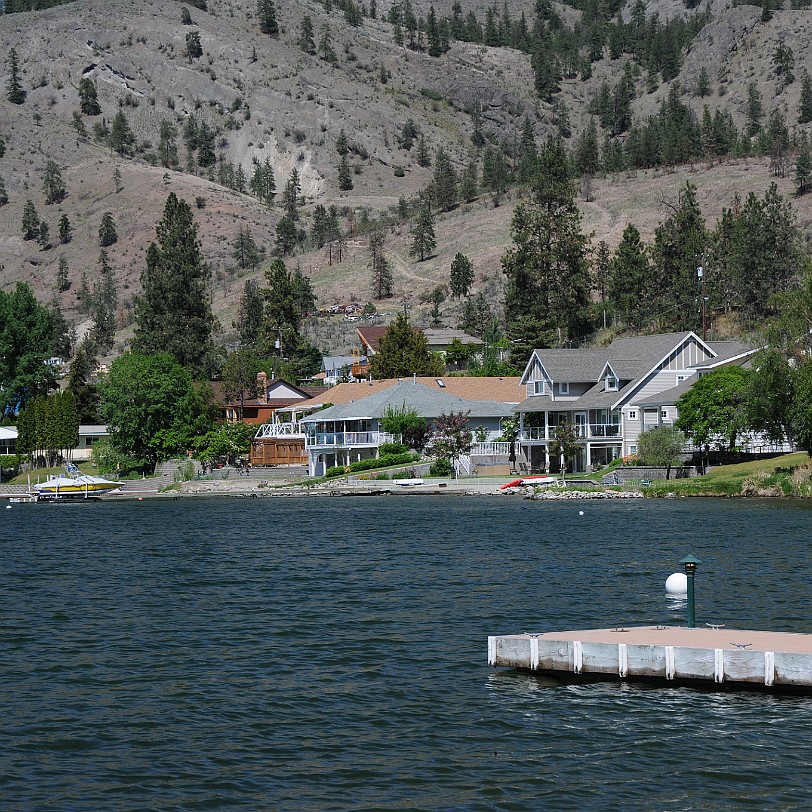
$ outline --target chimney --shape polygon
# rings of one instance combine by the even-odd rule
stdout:
[[[257,403],[263,404],[267,402],[267,374],[261,371],[257,375]]]

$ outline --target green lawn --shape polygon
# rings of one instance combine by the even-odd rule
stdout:
[[[768,459],[715,467],[703,476],[689,479],[671,480],[655,480],[645,491],[646,495],[661,496],[671,493],[678,495],[761,496],[795,496],[812,497],[812,459],[804,452],[797,452]]]

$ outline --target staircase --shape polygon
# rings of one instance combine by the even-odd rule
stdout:
[[[155,475],[148,478],[124,481],[120,489],[123,493],[156,493],[175,482],[176,473],[178,469],[186,464],[187,459],[172,459],[157,464]],[[191,460],[195,467],[196,472],[200,471],[199,461]]]

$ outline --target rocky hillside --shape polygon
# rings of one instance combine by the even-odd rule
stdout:
[[[260,33],[254,0],[210,0],[206,11],[179,3],[80,1],[44,11],[0,16],[0,53],[6,58],[0,84],[8,86],[10,49],[16,49],[26,101],[18,106],[0,98],[0,135],[6,144],[0,167],[9,203],[0,207],[0,286],[28,280],[43,301],[53,297],[59,260],[66,259],[72,287],[58,296],[69,321],[83,321],[76,299],[83,273],[91,283],[98,272],[100,219],[111,212],[119,240],[107,249],[119,286],[119,351],[126,341],[144,256],[170,190],[196,204],[201,241],[214,273],[213,302],[226,342],[244,280],[263,271],[238,271],[231,255],[234,236],[247,226],[267,258],[272,253],[280,209],[223,185],[217,165],[229,164],[249,180],[257,163],[270,162],[279,192],[295,167],[301,180],[304,222],[316,204],[339,206],[349,233],[348,254],[338,264],[323,250],[300,252],[288,262],[311,276],[321,304],[371,298],[363,220],[391,210],[426,186],[433,173],[400,144],[405,124],[411,119],[432,151],[442,146],[461,171],[472,153],[473,110],[481,111],[481,128],[487,139],[516,142],[527,119],[537,139],[557,131],[553,107],[535,95],[530,57],[514,50],[455,41],[439,59],[395,45],[391,24],[366,17],[360,26],[350,26],[340,10],[301,0],[277,4],[280,32],[277,39]],[[748,84],[757,84],[766,110],[781,109],[791,126],[797,119],[800,79],[781,89],[772,56],[779,41],[793,50],[796,78],[812,68],[812,11],[781,11],[762,24],[760,8],[713,2],[711,19],[690,46],[677,80],[685,91],[684,101],[700,112],[704,104],[729,110],[740,127],[745,122]],[[777,180],[769,174],[769,159],[750,159],[682,167],[671,172],[647,170],[595,178],[591,202],[583,202],[584,223],[595,239],[615,243],[630,220],[648,237],[686,179],[696,184],[710,222],[736,193],[762,192],[775,179],[786,195],[793,193],[792,172]],[[381,307],[392,310],[446,279],[454,253],[464,251],[474,262],[479,288],[498,301],[501,288],[499,260],[510,240],[509,227],[514,199],[510,194],[497,205],[487,196],[437,218],[438,255],[420,264],[409,258],[409,225],[393,226],[386,243],[395,274],[395,297]],[[188,166],[182,132],[191,115],[215,133],[218,163],[208,169],[164,169],[156,158],[161,122],[175,125],[180,167]],[[563,79],[560,96],[569,109],[573,143],[589,119],[589,101],[603,80],[616,81],[623,63],[606,58],[594,64],[591,79]],[[94,137],[94,126],[108,125],[119,110],[124,113],[136,140],[133,156],[118,156]],[[22,239],[22,212],[28,199],[49,227],[53,248]],[[80,81],[89,78],[96,84],[101,115],[79,117],[86,134],[76,131]],[[42,178],[47,160],[58,163],[67,194],[60,203],[46,204]],[[304,53],[299,43],[303,16],[309,15],[318,45],[326,35],[336,59]],[[336,140],[343,129],[349,138],[353,189],[339,191]],[[669,83],[648,94],[641,89],[632,105],[636,119],[654,113],[669,92]],[[319,326],[318,343],[335,350],[347,347],[350,325]],[[682,3],[666,0],[647,9],[664,17],[687,14]],[[57,224],[64,213],[74,229],[72,242],[59,244]],[[198,32],[203,54],[196,58],[186,55],[188,33]],[[693,95],[703,67],[711,79],[710,96]],[[808,198],[796,200],[801,225],[812,222]],[[533,18],[533,7],[510,3],[511,14]],[[562,17],[578,19],[575,10],[561,7]],[[414,3],[416,14],[428,13],[428,3]],[[457,305],[445,305],[449,324]],[[486,5],[471,7],[484,20]]]

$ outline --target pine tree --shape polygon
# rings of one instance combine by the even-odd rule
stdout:
[[[256,163],[254,172],[249,183],[249,188],[257,197],[262,202],[269,206],[272,205],[276,191],[274,172],[270,161],[267,157],[263,163]]]
[[[378,300],[391,297],[393,293],[393,277],[391,267],[386,257],[384,248],[385,236],[383,229],[379,227],[370,232],[369,243],[370,265],[372,281],[372,297]]]
[[[142,353],[169,352],[181,364],[198,374],[209,374],[211,367],[213,318],[209,302],[208,287],[210,279],[210,269],[203,259],[191,208],[172,192],[166,202],[163,217],[156,230],[157,238],[147,249],[146,266],[141,278],[143,294],[136,300],[136,325],[133,349]]]
[[[255,347],[259,340],[263,317],[263,297],[258,284],[253,280],[247,280],[244,286],[243,293],[240,299],[237,317],[236,325],[240,338],[242,347]]]
[[[812,189],[812,155],[808,142],[804,141],[799,151],[796,162],[796,173],[795,177],[796,185],[796,192],[798,196],[809,193]]]
[[[80,137],[86,138],[88,134],[80,112],[75,110],[72,112],[72,125]]]
[[[749,137],[754,137],[761,131],[761,120],[763,116],[763,110],[760,93],[755,83],[751,82],[748,86],[747,111],[747,121],[746,132]]]
[[[337,62],[337,56],[332,45],[332,37],[329,25],[324,25],[322,29],[321,35],[318,46],[318,51],[323,60],[331,64]]]
[[[116,165],[113,175],[114,186],[116,194],[120,193],[123,189],[122,181],[122,177],[119,166]]]
[[[205,121],[201,121],[197,128],[197,164],[201,167],[208,167],[214,165],[216,161],[215,144],[215,134]]]
[[[72,241],[72,227],[67,214],[63,213],[58,224],[59,238],[61,244],[66,244]]]
[[[28,94],[22,87],[20,80],[19,63],[16,48],[11,48],[9,55],[9,78],[7,84],[7,91],[6,95],[9,102],[19,105],[24,103]]]
[[[513,341],[511,360],[515,366],[522,366],[536,347],[552,346],[581,336],[587,325],[590,283],[586,238],[581,229],[581,216],[575,204],[568,170],[566,152],[561,141],[549,137],[539,154],[539,168],[532,203],[517,206],[512,223],[513,247],[502,258],[503,271],[508,279],[505,301],[505,316],[509,338]]]
[[[90,116],[100,115],[102,111],[98,101],[97,91],[96,86],[93,80],[87,77],[83,77],[80,81],[78,90],[80,103],[80,110],[82,114]]]
[[[309,15],[305,15],[302,20],[300,27],[300,32],[298,42],[301,49],[306,53],[313,55],[316,53],[316,46],[314,36],[314,32],[312,20]]]
[[[299,195],[301,190],[298,170],[294,166],[289,177],[284,190],[282,203],[285,213],[294,222],[299,220]]]
[[[8,202],[8,198],[5,186],[5,182],[2,176],[0,176],[0,206],[6,205]]]
[[[638,332],[644,329],[653,315],[654,299],[653,272],[648,256],[648,248],[642,240],[638,229],[632,224],[628,224],[614,255],[609,264],[607,289],[608,297],[618,317],[625,325]]]
[[[798,123],[802,124],[809,123],[812,119],[812,79],[808,72],[804,72],[802,80],[798,113]]]
[[[113,274],[106,251],[102,250],[99,255],[100,273],[99,279],[94,283],[92,297],[92,313],[93,323],[90,334],[93,343],[102,353],[113,349],[115,333],[115,312],[117,304],[117,294]]]
[[[273,0],[258,0],[257,5],[257,15],[260,25],[260,31],[272,37],[277,37],[279,33],[279,28],[276,13],[276,9]]]
[[[709,96],[711,91],[710,80],[709,74],[706,67],[702,66],[698,75],[696,93],[699,96],[703,98]]]
[[[190,61],[193,59],[200,58],[203,54],[202,44],[199,31],[192,31],[185,34],[186,54]]]
[[[95,385],[90,382],[96,361],[94,348],[91,341],[85,339],[78,346],[71,361],[67,389],[73,396],[79,420],[81,424],[95,424],[99,422],[98,410],[99,400]]]
[[[440,146],[435,155],[435,164],[433,180],[433,201],[441,211],[449,211],[457,204],[457,180],[456,173],[446,152]]]
[[[604,240],[600,240],[595,250],[593,260],[593,290],[597,293],[598,299],[602,304],[606,300],[609,276],[610,260],[610,250],[608,245]]]
[[[22,227],[24,240],[36,239],[39,235],[40,225],[40,220],[33,202],[29,198],[24,205],[22,217]]]
[[[47,222],[41,221],[40,223],[38,237],[38,242],[42,250],[47,250],[51,248],[52,244],[50,238],[50,230]]]
[[[421,262],[432,254],[436,246],[436,239],[434,229],[434,219],[428,201],[424,200],[421,205],[411,232],[413,239],[409,254],[414,257],[418,257]]]
[[[338,168],[338,185],[340,190],[344,191],[351,190],[353,186],[352,176],[347,155],[343,154],[340,158]]]
[[[178,155],[176,139],[177,135],[177,129],[171,121],[162,119],[160,123],[159,134],[158,153],[160,165],[166,168],[175,168],[178,164]]]
[[[67,260],[64,256],[60,256],[58,266],[56,285],[57,292],[61,293],[66,291],[70,288],[69,269]]]
[[[704,219],[696,198],[696,187],[689,183],[680,192],[675,212],[657,227],[652,250],[654,270],[654,295],[659,301],[668,303],[669,307],[658,314],[660,329],[677,331],[697,329],[701,318],[701,305],[699,298],[697,268],[701,263],[708,239]]]
[[[398,315],[379,342],[379,348],[373,357],[372,372],[375,379],[385,379],[417,375],[434,376],[443,375],[445,364],[428,350],[425,334],[421,331],[413,328],[404,315]]]
[[[116,114],[111,124],[108,142],[110,149],[120,155],[128,155],[132,153],[132,149],[135,139],[127,119],[123,111],[119,110]]]
[[[465,202],[472,202],[477,196],[479,191],[478,176],[478,162],[476,156],[473,156],[466,167],[460,180],[459,194],[461,199]]]
[[[295,221],[287,212],[279,220],[277,224],[276,235],[276,245],[284,256],[288,255],[292,253],[298,242],[298,235]]]
[[[467,296],[473,284],[474,278],[474,274],[473,267],[468,257],[462,253],[458,252],[455,256],[450,266],[449,287],[452,295],[456,297]]]
[[[250,229],[241,227],[235,240],[232,255],[237,263],[239,268],[244,270],[249,268],[255,269],[259,263],[260,257]]]
[[[105,212],[102,217],[99,232],[99,243],[101,247],[105,248],[117,242],[118,238],[113,218],[111,212]]]
[[[43,189],[46,199],[46,204],[51,204],[60,202],[66,197],[66,191],[63,179],[59,168],[55,161],[47,160],[43,177]]]

